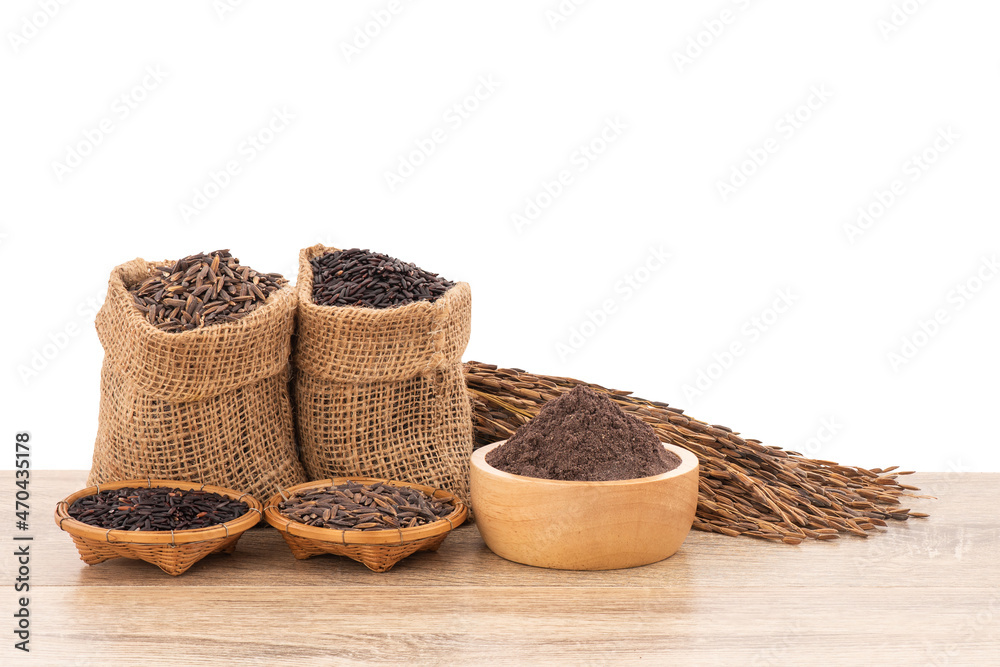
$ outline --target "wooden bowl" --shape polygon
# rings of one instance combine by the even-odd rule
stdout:
[[[551,480],[514,475],[489,466],[484,457],[504,441],[476,449],[471,459],[471,502],[477,525],[488,547],[499,556],[515,562],[546,568],[577,570],[599,570],[635,567],[663,560],[676,553],[691,528],[698,502],[698,459],[694,453],[664,442],[664,447],[681,458],[679,467],[660,475],[630,480],[596,482]]]
[[[309,482],[291,486],[285,490],[288,495],[301,491],[309,491],[351,481],[366,484],[377,482],[418,489],[433,497],[451,504],[455,510],[438,521],[411,528],[373,531],[353,530],[338,530],[311,526],[289,519],[280,513],[279,506],[283,499],[279,493],[271,497],[264,509],[264,520],[280,531],[296,560],[322,554],[344,556],[361,563],[374,572],[386,572],[402,559],[418,551],[436,551],[452,529],[462,524],[468,516],[468,507],[454,495],[446,491],[418,484],[357,476],[348,476]]]
[[[56,504],[55,521],[62,530],[70,534],[83,561],[91,565],[118,558],[136,559],[152,563],[168,574],[177,576],[185,572],[195,563],[209,554],[223,552],[231,553],[242,534],[260,521],[262,510],[260,502],[249,494],[224,488],[198,483],[172,480],[142,479],[100,484],[78,491]],[[127,487],[162,487],[211,492],[246,503],[249,508],[246,513],[229,522],[203,528],[171,531],[132,531],[108,529],[90,525],[70,517],[68,510],[78,499],[104,491],[119,489]]]

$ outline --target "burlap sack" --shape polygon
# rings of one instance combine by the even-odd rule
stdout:
[[[471,291],[468,283],[458,283],[435,302],[420,302],[389,309],[319,306],[312,301],[313,275],[310,259],[337,249],[318,245],[300,251],[298,283],[299,299],[294,362],[294,398],[298,439],[303,462],[310,479],[321,479],[338,475],[363,475],[419,483],[451,491],[468,501],[468,468],[473,439],[471,409],[460,360],[469,340],[471,329]]]
[[[295,450],[293,419],[287,385],[296,300],[295,290],[290,285],[273,293],[266,304],[240,320],[180,333],[167,333],[154,328],[134,305],[127,288],[145,279],[154,264],[138,259],[116,267],[110,276],[107,299],[96,317],[96,328],[105,353],[102,375],[99,423],[89,484],[129,479],[156,478],[200,482],[248,492],[265,502],[278,487],[307,481]]]

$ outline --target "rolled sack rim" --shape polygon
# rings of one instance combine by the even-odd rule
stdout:
[[[179,333],[164,332],[152,325],[135,305],[128,288],[148,276],[150,268],[167,264],[172,260],[153,262],[137,258],[114,268],[109,279],[107,298],[95,318],[95,327],[105,352],[105,361],[124,379],[151,395],[174,401],[202,400],[273,377],[285,370],[291,351],[297,296],[293,285],[288,283],[270,295],[264,305],[236,321],[217,324]],[[232,359],[223,368],[233,370],[193,384],[189,377],[183,378],[183,388],[165,390],[163,386],[171,384],[170,372],[164,373],[162,368],[151,368],[142,361],[147,356],[172,356],[172,367],[180,366],[187,368],[197,363],[199,357],[216,357],[223,348],[239,348],[242,342],[247,350],[241,356],[249,362],[261,361],[261,350],[274,349],[274,359],[255,369],[256,363],[244,363],[239,359]],[[254,337],[268,330],[282,332],[279,346],[271,343],[254,344]],[[114,346],[113,342],[124,340],[133,344],[126,346]],[[107,331],[108,327],[117,327],[118,333]],[[224,386],[217,390],[210,389],[221,382]],[[280,322],[275,321],[278,314],[283,315]]]
[[[373,382],[406,380],[460,363],[471,336],[471,285],[461,280],[434,301],[421,301],[389,308],[360,308],[356,306],[327,306],[314,303],[312,299],[314,276],[310,260],[323,254],[340,250],[336,247],[317,244],[300,250],[298,282],[298,321],[293,363],[298,370],[315,377],[340,382]],[[414,349],[400,346],[397,336],[383,332],[394,330],[398,324],[421,318],[426,321],[426,331],[421,333],[434,338],[421,358],[423,362],[410,360],[414,355]],[[360,375],[354,367],[346,368],[337,367],[335,349],[342,348],[366,348],[367,353],[380,359],[383,372]],[[324,358],[328,363],[316,362]]]
[[[367,308],[355,306],[327,306],[314,303],[312,297],[314,278],[310,260],[325,253],[341,251],[339,248],[318,244],[300,251],[300,264],[297,284],[299,312],[325,319],[332,318],[341,313],[362,311],[368,320],[376,320],[380,324],[399,319],[409,319],[415,313],[428,313],[438,320],[449,319],[458,299],[465,294],[471,301],[471,287],[468,282],[458,281],[440,297],[433,301],[416,301],[409,304],[387,308]],[[467,313],[471,317],[471,303]]]
[[[434,302],[418,302],[388,309],[361,309],[351,306],[322,306],[299,299],[299,315],[292,358],[295,369],[314,376],[336,381],[355,382],[399,380],[409,379],[460,363],[471,336],[471,285],[460,281]],[[394,329],[393,324],[421,316],[426,317],[426,330],[415,334],[432,338],[425,351],[415,358],[416,352],[411,346],[400,346],[397,334],[378,331]],[[346,366],[337,362],[339,349],[365,349],[366,354],[379,359],[379,367],[386,370],[363,375],[358,373],[354,365]],[[364,310],[367,317],[363,323],[342,321],[346,309]]]

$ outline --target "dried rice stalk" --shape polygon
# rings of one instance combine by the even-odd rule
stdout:
[[[896,477],[913,471],[895,472],[897,465],[886,469],[842,466],[830,461],[805,458],[801,454],[740,437],[728,427],[707,425],[666,404],[631,396],[630,392],[614,390],[568,378],[534,375],[518,369],[499,369],[493,365],[471,362],[465,364],[466,383],[472,399],[477,447],[507,438],[519,427],[537,414],[542,404],[582,383],[610,397],[623,409],[651,425],[663,441],[692,450],[700,459],[699,505],[693,528],[732,536],[745,535],[796,545],[805,539],[834,540],[843,532],[864,537],[890,519],[905,520],[912,516],[927,516],[900,507],[900,496],[926,498],[904,492],[917,488],[897,483]]]

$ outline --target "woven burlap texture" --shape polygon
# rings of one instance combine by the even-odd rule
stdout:
[[[360,475],[423,484],[449,491],[468,501],[468,470],[473,438],[470,403],[460,362],[471,334],[471,289],[467,283],[458,283],[434,302],[419,302],[388,309],[316,305],[312,300],[313,274],[310,259],[338,249],[318,244],[300,251],[297,287],[299,294],[295,350],[293,354],[296,424],[302,460],[310,479]]]
[[[151,267],[164,264],[137,259],[114,268],[110,278],[107,297],[96,318],[96,328],[105,353],[102,371],[99,423],[89,485],[127,479],[157,478],[208,483],[267,498],[278,487],[304,482],[306,477],[296,454],[293,418],[287,381],[296,302],[295,288],[287,286],[270,295],[266,304],[237,321],[178,333],[167,333],[154,328],[137,308],[127,288],[149,277]]]

